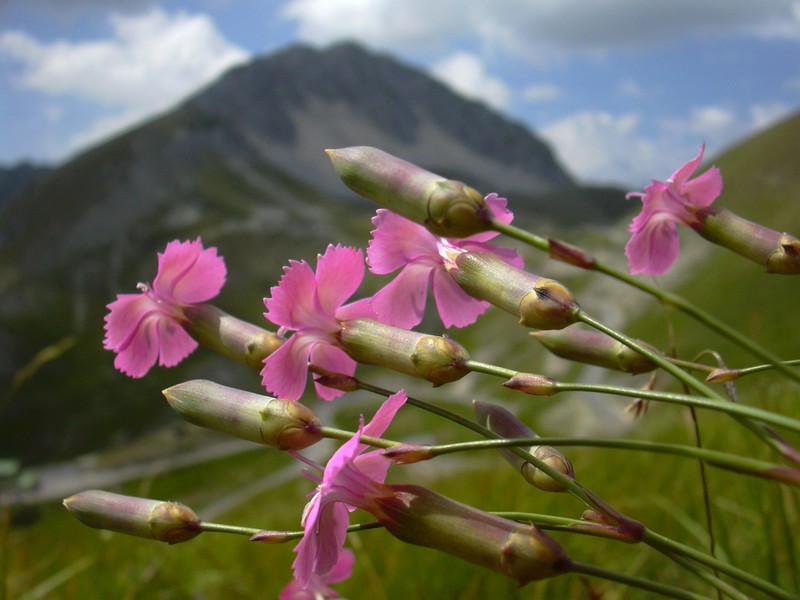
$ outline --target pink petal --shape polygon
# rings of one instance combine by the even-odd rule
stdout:
[[[699,207],[706,207],[712,204],[721,193],[722,189],[722,179],[720,171],[716,166],[712,168],[695,178],[682,185],[680,189],[681,196],[687,200],[691,205]]]
[[[490,303],[473,298],[465,292],[445,270],[436,270],[433,275],[432,288],[439,315],[445,327],[463,327],[473,323],[488,309]]]
[[[354,248],[329,245],[325,253],[318,257],[316,275],[318,297],[323,310],[328,314],[333,314],[357,289],[364,277],[364,258],[361,250]]]
[[[159,365],[167,367],[173,367],[179,363],[197,348],[198,344],[182,327],[169,318],[160,318],[157,322],[159,345]]]
[[[422,320],[426,303],[428,287],[432,272],[436,270],[424,264],[410,263],[388,284],[372,297],[372,306],[380,321],[390,325],[406,329],[411,328],[419,324]]]
[[[372,419],[363,429],[363,434],[372,437],[380,437],[386,431],[399,410],[407,402],[408,396],[402,389],[387,398],[378,409]]]
[[[218,295],[226,280],[226,267],[223,259],[217,255],[216,247],[204,250],[199,238],[192,242],[173,241],[168,244],[163,254],[158,255],[158,273],[153,283],[153,290],[159,298],[178,304],[188,304],[206,301]]]
[[[679,250],[679,243],[677,231],[674,220],[663,218],[651,220],[645,228],[638,232],[633,234],[625,248],[625,253],[629,261],[629,267],[632,274],[643,274],[660,275],[667,271],[677,257]]]
[[[313,271],[305,261],[290,261],[289,266],[284,267],[284,273],[277,286],[273,286],[270,290],[271,297],[264,300],[267,311],[264,316],[278,326],[293,330],[298,330],[318,321],[324,315],[321,307],[317,300],[317,282]]]
[[[367,260],[371,272],[378,274],[387,274],[399,269],[415,259],[431,257],[434,262],[439,262],[435,236],[422,226],[385,209],[379,209],[371,222],[377,227],[372,233],[372,238],[368,245],[367,254]]]
[[[486,252],[491,253],[510,265],[521,269],[525,266],[523,257],[519,255],[517,251],[512,248],[476,241],[471,238],[467,238],[458,242],[457,246],[468,252]]]
[[[315,365],[335,373],[340,373],[351,376],[355,373],[356,367],[356,362],[347,355],[344,351],[337,347],[323,343],[318,343],[312,350],[310,356],[311,363]],[[321,399],[329,401],[334,399],[344,394],[343,391],[328,387],[323,386],[315,382],[315,387],[317,394]]]
[[[355,556],[352,551],[345,549],[340,553],[339,558],[336,564],[329,572],[324,575],[324,581],[328,583],[338,583],[347,579],[351,576],[353,567],[355,562]]]
[[[512,212],[507,209],[507,199],[499,196],[495,193],[490,193],[484,198],[494,219],[505,224],[510,224],[513,220],[514,216]],[[475,233],[462,240],[470,240],[476,242],[485,242],[498,236],[499,232],[492,230]],[[456,242],[453,238],[452,242]]]
[[[111,350],[117,350],[128,344],[131,338],[135,336],[142,321],[149,314],[160,311],[159,305],[149,296],[145,294],[120,294],[115,301],[107,305],[109,312],[105,318],[105,331],[104,348]]]
[[[134,336],[132,336],[124,349],[119,350],[114,362],[114,367],[131,377],[138,378],[144,376],[155,363],[159,353],[159,341],[157,327],[157,319],[147,318],[141,323]]]
[[[700,165],[704,153],[705,145],[702,144],[698,155],[693,159],[683,165],[671,175],[669,182],[673,183],[678,187],[685,183],[698,167]]]
[[[378,316],[372,306],[372,298],[364,298],[344,305],[337,310],[335,314],[335,318],[340,321],[352,320],[361,318],[378,319]]]
[[[274,352],[264,360],[264,366],[261,372],[262,378],[262,385],[269,391],[281,399],[298,400],[302,395],[306,385],[308,366],[308,359],[314,345],[318,340],[298,334],[294,334]]]

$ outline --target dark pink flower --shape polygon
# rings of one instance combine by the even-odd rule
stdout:
[[[314,573],[310,575],[307,587],[303,587],[295,578],[284,588],[279,596],[279,600],[323,600],[334,599],[342,597],[328,584],[338,583],[347,579],[351,576],[355,558],[352,551],[345,549],[339,553],[338,561],[331,570],[321,576]]]
[[[441,320],[446,327],[462,327],[472,323],[488,308],[489,303],[473,298],[463,291],[447,272],[454,267],[454,259],[460,253],[471,251],[492,252],[514,267],[522,267],[523,260],[514,250],[485,243],[499,234],[494,231],[481,232],[465,238],[444,238],[434,235],[424,227],[385,209],[379,209],[372,222],[376,226],[367,251],[370,270],[377,274],[386,274],[402,269],[394,280],[373,296],[372,305],[381,321],[402,328],[410,328],[419,324],[423,317],[429,285],[432,291]],[[506,199],[490,193],[485,199],[495,218],[504,223],[510,223],[514,216],[506,207]]]
[[[665,182],[654,180],[644,188],[644,193],[632,192],[625,197],[641,197],[643,204],[642,212],[631,221],[629,231],[633,234],[625,249],[631,273],[658,275],[667,271],[677,257],[679,250],[679,243],[676,222],[690,227],[698,224],[694,211],[710,206],[722,191],[722,179],[718,168],[714,167],[693,179],[689,179],[702,161],[705,146],[703,144],[697,157],[683,165]]]
[[[265,359],[262,371],[262,382],[265,388],[283,399],[298,400],[305,389],[309,360],[315,365],[335,373],[351,375],[355,372],[356,363],[337,344],[337,336],[343,320],[359,318],[374,318],[375,314],[367,300],[343,304],[358,288],[364,276],[364,261],[362,252],[354,248],[329,245],[325,253],[318,256],[316,274],[305,261],[291,261],[277,285],[271,288],[271,297],[264,299],[266,308],[265,317],[280,327],[280,335],[286,330],[295,331],[281,347]],[[330,400],[344,393],[315,383],[317,394],[323,399]]]
[[[361,443],[361,435],[379,437],[385,432],[397,412],[407,399],[405,392],[401,390],[385,400],[368,425],[362,418],[356,435],[341,446],[323,468],[295,454],[316,470],[322,472],[322,477],[305,470],[308,477],[318,482],[318,487],[304,510],[302,520],[304,536],[295,548],[297,556],[293,564],[295,579],[303,588],[308,587],[314,574],[323,575],[330,572],[338,562],[341,549],[345,541],[349,520],[348,513],[364,505],[371,495],[386,493],[383,485],[391,460],[382,455],[381,450],[375,450],[365,453],[367,446]]]
[[[207,301],[218,294],[225,282],[226,268],[223,258],[217,255],[216,248],[204,249],[199,238],[192,242],[171,241],[162,254],[158,253],[158,271],[152,285],[139,284],[141,294],[121,294],[108,306],[109,312],[105,318],[105,332],[104,347],[117,353],[114,364],[116,368],[132,377],[143,377],[157,361],[163,366],[175,366],[196,348],[197,344],[181,326],[185,321],[184,310],[187,306]]]

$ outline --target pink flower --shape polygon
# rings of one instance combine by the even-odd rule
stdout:
[[[330,571],[322,575],[311,573],[307,587],[303,588],[295,578],[284,588],[279,596],[279,600],[314,600],[333,599],[342,597],[328,584],[338,583],[347,579],[351,576],[355,558],[352,551],[345,549],[340,553],[336,564]]]
[[[665,182],[654,180],[644,188],[644,193],[630,192],[625,198],[640,196],[643,203],[642,212],[633,219],[628,230],[633,234],[625,249],[631,273],[658,275],[667,271],[677,257],[679,250],[679,242],[676,223],[681,223],[690,227],[698,224],[694,210],[709,207],[722,191],[722,179],[718,168],[714,167],[694,179],[689,179],[701,162],[705,146],[702,145],[698,156],[681,167]]]
[[[341,446],[323,468],[295,454],[299,458],[322,473],[321,477],[305,471],[306,475],[320,484],[304,510],[302,520],[304,536],[295,548],[297,556],[293,564],[295,579],[303,588],[308,587],[314,574],[323,575],[330,572],[337,563],[345,540],[349,521],[348,513],[366,504],[371,496],[386,494],[383,485],[391,461],[382,455],[381,450],[375,450],[362,454],[367,446],[360,441],[362,435],[378,437],[383,434],[400,408],[408,400],[405,392],[401,390],[386,399],[369,424],[365,425],[362,417],[356,435]]]
[[[265,359],[262,371],[262,382],[266,389],[284,399],[298,400],[305,389],[309,360],[315,365],[336,373],[351,375],[355,372],[356,363],[337,344],[337,335],[341,328],[341,321],[358,318],[374,318],[375,314],[366,299],[343,306],[344,301],[352,295],[361,283],[364,273],[364,261],[362,252],[354,248],[329,245],[324,255],[318,256],[316,274],[306,262],[290,261],[278,285],[271,288],[271,297],[264,299],[266,308],[265,317],[280,327],[279,334],[288,329],[295,332],[281,347]],[[343,392],[315,384],[317,394],[326,401],[340,396]]]
[[[158,253],[158,271],[151,287],[146,284],[139,284],[141,294],[121,294],[108,306],[109,312],[105,318],[105,330],[104,347],[117,353],[114,364],[116,368],[132,377],[143,377],[157,360],[161,366],[174,367],[196,348],[197,344],[181,326],[185,319],[183,309],[187,306],[207,301],[218,294],[225,282],[226,270],[223,258],[217,255],[216,248],[204,249],[199,238],[192,242],[171,241],[162,254]]]
[[[367,252],[370,269],[375,274],[385,274],[402,269],[394,280],[373,296],[372,306],[381,321],[402,328],[411,328],[421,323],[426,303],[428,286],[431,287],[441,320],[446,327],[461,327],[471,324],[489,307],[489,303],[473,298],[463,291],[448,273],[457,254],[469,251],[491,252],[515,267],[522,267],[522,258],[513,250],[485,243],[499,234],[494,231],[481,232],[462,239],[437,237],[424,227],[387,210],[379,209],[372,221],[375,226]],[[496,219],[504,223],[510,223],[514,215],[506,209],[506,200],[493,193],[486,196],[486,200]]]

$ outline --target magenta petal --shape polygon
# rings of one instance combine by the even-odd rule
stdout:
[[[267,311],[264,316],[278,326],[293,330],[301,329],[311,323],[316,323],[323,313],[316,299],[317,284],[314,273],[308,264],[303,261],[290,261],[289,266],[284,267],[284,273],[277,286],[273,286],[270,290],[271,297],[264,300]]]
[[[217,255],[216,248],[203,249],[199,238],[192,242],[173,241],[168,244],[163,254],[158,255],[158,273],[153,283],[153,290],[161,298],[173,303],[188,304],[206,301],[216,296],[224,284],[226,276],[226,267],[223,259]]]
[[[160,318],[157,322],[159,345],[159,365],[167,367],[172,367],[176,365],[189,355],[199,345],[182,327],[169,318]]]
[[[157,327],[157,319],[149,318],[143,321],[138,328],[135,335],[131,337],[129,342],[124,349],[119,350],[114,362],[114,367],[131,377],[138,378],[144,376],[155,363],[159,353],[159,343]]]
[[[372,306],[380,321],[400,328],[409,329],[419,324],[422,320],[426,303],[428,286],[431,277],[431,273],[437,271],[429,266],[423,264],[409,263],[393,280],[372,297]]]
[[[342,306],[336,311],[335,316],[337,320],[342,321],[364,318],[375,319],[379,318],[372,307],[372,298],[367,297]]]
[[[104,348],[111,350],[119,350],[130,342],[131,337],[135,336],[143,320],[148,314],[159,311],[159,305],[149,296],[145,294],[120,294],[115,301],[107,305],[109,312],[105,318],[105,331]]]
[[[391,395],[384,401],[368,424],[363,428],[363,434],[368,436],[377,437],[381,436],[386,431],[399,410],[407,401],[408,397],[404,390],[402,389]]]
[[[279,398],[291,400],[296,400],[301,397],[306,385],[309,355],[316,340],[295,334],[264,360],[264,366],[261,372],[264,387]]]
[[[628,258],[631,274],[641,274],[660,275],[667,271],[677,257],[679,250],[679,243],[677,231],[674,221],[663,218],[661,219],[653,219],[642,231],[633,234],[625,248],[625,253]]]
[[[345,375],[352,376],[355,372],[356,366],[356,362],[347,355],[344,351],[337,347],[330,345],[321,343],[315,345],[310,355],[311,363],[317,366],[335,373],[341,373]],[[315,388],[318,396],[324,400],[332,400],[344,394],[343,391],[328,387],[323,386],[315,382]]]
[[[464,250],[470,252],[486,252],[491,253],[510,265],[520,269],[524,267],[524,259],[517,251],[512,248],[476,241],[471,238],[466,238],[457,245]]]
[[[438,250],[435,236],[422,226],[385,209],[379,209],[372,221],[376,228],[372,233],[372,238],[368,245],[367,254],[370,271],[376,274],[387,274],[399,269],[409,262],[422,258],[430,257],[433,261],[438,261]]]
[[[345,549],[340,553],[339,558],[335,566],[325,575],[324,579],[326,583],[337,583],[346,580],[351,576],[353,567],[355,562],[355,556],[352,551]]]
[[[438,270],[434,272],[432,285],[434,297],[441,320],[445,327],[463,327],[474,323],[478,317],[488,309],[490,303],[470,297],[452,278],[445,270]]]
[[[671,182],[678,186],[680,186],[687,181],[690,176],[694,173],[702,161],[705,148],[705,144],[702,144],[699,152],[697,156],[683,165],[672,174],[669,180]]]
[[[325,312],[332,315],[358,288],[364,276],[364,259],[361,251],[354,248],[329,245],[325,253],[318,257],[316,273],[317,291],[320,304]]]
[[[720,171],[717,167],[713,167],[706,172],[682,185],[680,189],[681,196],[687,199],[689,204],[699,207],[706,207],[711,205],[721,193],[722,189],[722,179]]]

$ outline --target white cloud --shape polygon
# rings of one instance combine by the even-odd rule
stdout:
[[[557,99],[562,96],[562,91],[557,85],[553,84],[544,83],[542,84],[535,84],[526,86],[522,92],[522,97],[525,101],[532,102],[538,102],[551,101]]]
[[[93,41],[41,43],[25,33],[16,31],[5,32],[0,35],[0,54],[12,57],[24,65],[24,71],[20,79],[20,85],[52,95],[70,95],[113,106],[161,108],[166,106],[200,85],[209,81],[230,66],[246,59],[247,54],[221,37],[208,16],[182,13],[170,15],[157,8],[137,16],[111,16],[114,38]]]
[[[434,75],[467,97],[478,99],[497,109],[503,109],[509,104],[510,90],[500,79],[493,77],[488,74],[480,57],[470,53],[460,52],[449,56],[435,65],[432,70]]]
[[[796,108],[782,102],[773,102],[769,103],[762,103],[751,106],[748,111],[751,118],[753,129],[761,129],[770,126],[779,121],[793,112]]]

